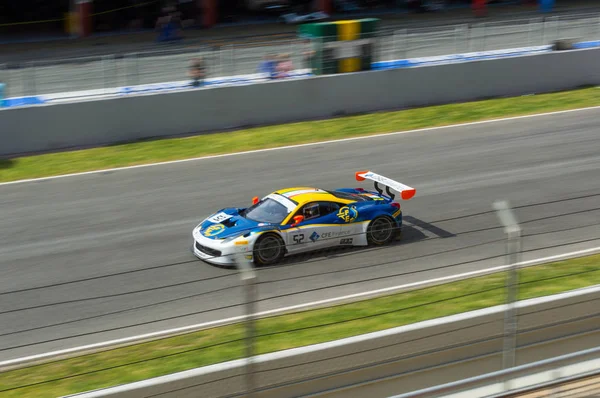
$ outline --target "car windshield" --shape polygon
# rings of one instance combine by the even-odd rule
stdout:
[[[290,211],[282,204],[277,201],[270,198],[267,198],[245,210],[241,215],[246,218],[257,222],[280,224],[286,218]]]

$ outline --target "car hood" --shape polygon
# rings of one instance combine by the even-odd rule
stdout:
[[[238,214],[244,209],[230,208],[220,210],[200,223],[199,234],[207,238],[214,239],[224,239],[245,234],[254,230],[272,227],[272,224],[260,223],[243,217]]]

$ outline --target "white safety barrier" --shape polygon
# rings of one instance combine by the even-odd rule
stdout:
[[[425,388],[501,370],[502,364],[505,305],[493,307],[344,339],[227,362],[115,387],[69,396],[83,398],[111,397],[120,398],[137,398],[160,395],[165,398],[243,396],[247,393],[245,371],[250,360],[253,370],[255,397],[272,397],[283,398],[300,396],[355,397],[385,397],[402,392],[407,393]],[[565,293],[516,303],[519,330],[516,354],[520,365],[596,347],[600,337],[599,311],[600,285]]]

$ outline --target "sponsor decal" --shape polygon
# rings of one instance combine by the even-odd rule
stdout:
[[[346,222],[351,222],[355,220],[358,216],[358,212],[355,207],[356,206],[346,206],[341,208],[337,214],[338,217]]]
[[[341,245],[348,245],[352,244],[353,240],[353,238],[343,238],[345,239],[341,239],[340,242]]]
[[[339,232],[323,232],[321,236],[321,238],[326,239],[335,238],[343,236],[346,236],[351,234],[351,231],[343,231]]]
[[[309,238],[313,243],[317,241],[320,237],[319,235],[316,231],[312,233]]]
[[[206,229],[203,233],[204,236],[209,237],[215,236],[219,234],[225,230],[225,226],[222,224],[214,224],[207,228]]]

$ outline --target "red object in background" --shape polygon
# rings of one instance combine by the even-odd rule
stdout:
[[[92,31],[92,6],[93,0],[77,0],[77,9],[79,25],[79,37],[86,37],[90,35]]]
[[[318,10],[316,11],[321,11],[327,14],[331,15],[332,11],[332,0],[318,0],[317,3]]]
[[[486,0],[472,0],[472,7],[476,16],[478,17],[485,16],[486,14]]]
[[[205,28],[209,28],[215,25],[217,20],[217,0],[202,0],[202,11],[203,25]]]

